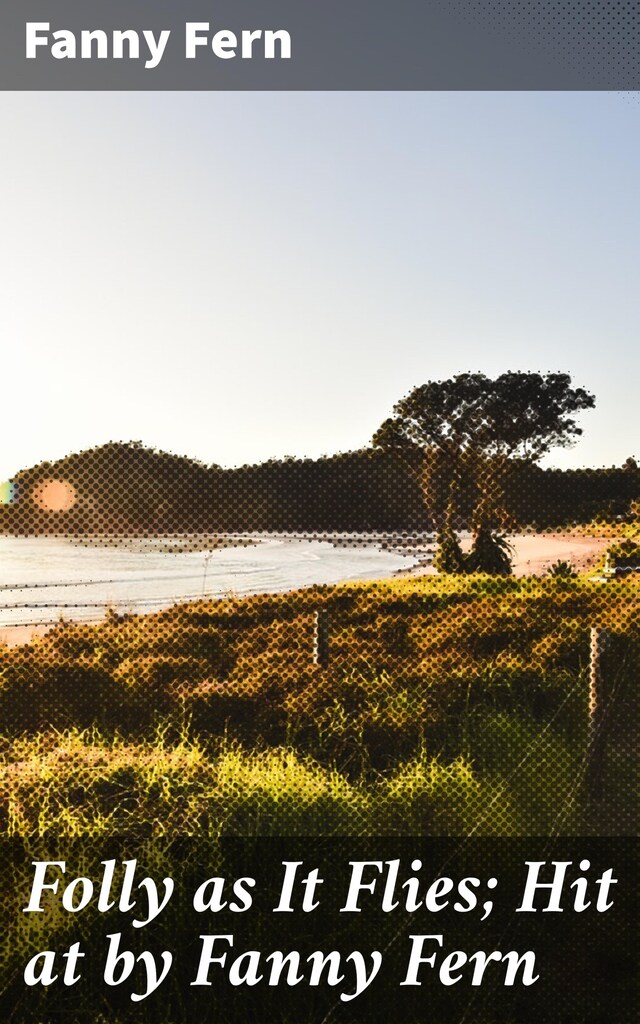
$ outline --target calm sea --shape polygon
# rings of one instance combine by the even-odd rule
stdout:
[[[371,536],[363,543],[351,544],[344,537],[330,541],[306,538],[264,536],[226,540],[227,546],[216,549],[214,539],[198,538],[186,542],[184,538],[130,539],[118,544],[97,539],[90,541],[51,537],[29,538],[0,537],[0,627],[49,623],[62,617],[78,621],[100,619],[108,607],[121,611],[143,612],[161,609],[178,601],[282,591],[312,585],[384,577],[416,563],[416,552],[404,553],[393,546],[386,550],[384,538]]]

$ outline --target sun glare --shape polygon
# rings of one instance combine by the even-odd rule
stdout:
[[[43,483],[34,491],[33,496],[35,501],[42,510],[53,512],[67,511],[75,505],[77,498],[76,490],[71,484],[64,480],[51,479]]]

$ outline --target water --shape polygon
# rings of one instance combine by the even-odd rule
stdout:
[[[228,539],[225,547],[213,550],[214,541],[202,537],[187,543],[184,538],[128,539],[121,543],[80,541],[54,537],[24,538],[0,537],[0,628],[46,624],[63,618],[89,622],[101,618],[107,608],[138,613],[158,610],[179,601],[283,591],[313,585],[384,577],[416,564],[417,553],[393,545],[385,549],[385,538],[373,536],[358,544],[349,543],[345,537],[336,537],[333,542],[303,537],[259,536]]]

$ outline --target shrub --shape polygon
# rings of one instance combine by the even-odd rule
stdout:
[[[511,547],[504,536],[494,533],[487,527],[481,526],[475,534],[471,551],[465,560],[467,571],[496,575],[507,576],[512,573],[511,558]]]
[[[570,562],[563,560],[558,560],[549,567],[547,571],[547,575],[556,579],[569,579],[576,578],[578,574],[575,570],[574,566]]]
[[[438,572],[445,574],[457,574],[466,572],[465,558],[454,530],[446,527],[438,536],[438,545],[434,561],[434,566]]]
[[[639,542],[628,539],[611,546],[607,551],[606,556],[608,564],[614,568],[640,569],[640,544]]]

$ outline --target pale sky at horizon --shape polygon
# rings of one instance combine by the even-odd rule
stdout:
[[[5,440],[0,453],[0,480],[36,462],[112,440],[132,440],[226,466],[290,455],[313,457],[362,447],[401,396],[417,384],[474,369],[493,375],[507,369],[567,370],[597,397],[597,409],[584,416],[585,437],[574,449],[552,455],[555,465],[612,465],[640,452],[637,440],[640,231],[640,99],[637,94],[550,93],[8,94],[0,95],[0,123],[4,145],[0,178],[4,200],[0,322],[3,344]]]

